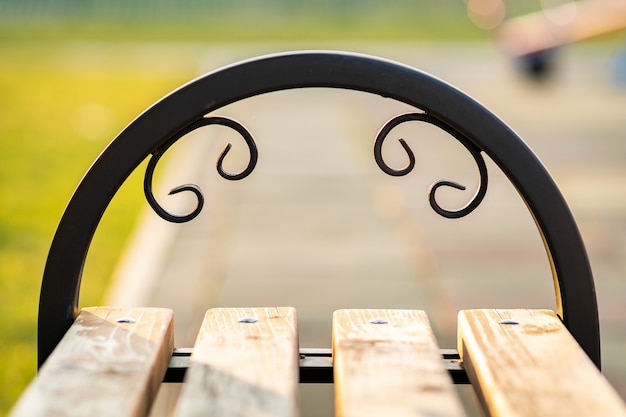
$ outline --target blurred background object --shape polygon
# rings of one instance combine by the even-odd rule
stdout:
[[[496,34],[498,43],[505,53],[512,56],[521,57],[551,50],[559,47],[624,30],[626,26],[626,3],[619,0],[586,0],[577,2],[569,1],[550,1],[544,0],[540,2],[542,7],[540,11],[512,18],[501,25]]]
[[[523,71],[536,80],[545,80],[555,68],[556,51],[563,46],[624,31],[626,27],[626,2],[619,0],[584,0],[580,1],[562,0],[539,0],[536,11],[521,14],[515,11],[515,4],[524,2],[506,2],[502,0],[467,0],[468,15],[477,26],[483,29],[493,31],[496,43],[503,53],[515,60]]]

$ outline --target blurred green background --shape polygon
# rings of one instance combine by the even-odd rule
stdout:
[[[287,42],[314,45],[336,40],[373,41],[462,41],[490,42],[490,34],[476,26],[468,16],[465,1],[387,0],[323,0],[312,2],[289,0],[140,1],[110,0],[105,2],[92,0],[0,0],[0,296],[0,415],[5,415],[36,371],[36,320],[40,281],[49,245],[65,205],[83,174],[105,145],[139,113],[168,92],[198,75],[198,52],[203,45],[254,42]],[[113,202],[96,235],[85,272],[88,282],[81,294],[81,305],[98,305],[105,291],[108,280],[141,207],[146,204],[141,190],[142,172],[130,178]],[[517,14],[536,9],[536,1],[520,1],[511,3],[512,13]]]

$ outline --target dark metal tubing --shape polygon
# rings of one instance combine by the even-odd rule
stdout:
[[[300,383],[334,383],[332,352],[331,349],[316,349],[300,348],[300,368],[299,377]],[[190,363],[190,359],[193,349],[184,348],[175,350],[172,355],[169,366],[165,375],[163,382],[172,383],[179,383],[183,381]],[[469,384],[470,382],[464,368],[457,351],[453,349],[441,349],[440,352],[444,366],[455,384]]]
[[[556,299],[556,310],[569,330],[593,361],[600,367],[600,340],[595,289],[588,259],[579,231],[563,197],[547,171],[525,143],[507,126],[493,114],[468,96],[443,81],[413,68],[389,61],[367,56],[334,52],[300,52],[263,57],[232,65],[203,76],[179,88],[148,109],[123,130],[108,146],[87,172],[72,197],[62,217],[51,246],[43,278],[40,298],[38,335],[39,365],[43,363],[76,317],[83,265],[95,230],[110,201],[130,173],[143,161],[179,132],[213,111],[236,101],[268,92],[305,87],[331,87],[368,92],[397,100],[416,107],[463,135],[477,148],[489,156],[509,178],[532,213],[544,242],[553,271]]]

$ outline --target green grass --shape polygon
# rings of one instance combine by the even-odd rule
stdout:
[[[115,41],[179,41],[234,42],[284,41],[295,40],[305,41],[338,40],[423,40],[468,39],[484,39],[486,34],[471,23],[467,17],[463,3],[459,1],[458,5],[441,7],[435,3],[415,4],[410,7],[389,7],[382,2],[375,8],[339,7],[330,10],[313,7],[309,9],[301,5],[293,10],[274,10],[265,3],[259,3],[260,7],[251,9],[210,12],[204,11],[189,15],[174,12],[167,14],[117,16],[113,19],[86,19],[82,16],[67,17],[51,16],[25,21],[0,18],[0,40],[54,40],[81,39]]]
[[[174,71],[155,68],[146,75],[146,69],[130,62],[120,66],[119,57],[106,51],[95,52],[96,63],[85,62],[80,51],[68,48],[63,44],[32,42],[16,46],[5,44],[0,46],[0,192],[0,315],[0,387],[0,415],[4,415],[35,373],[36,356],[36,318],[40,282],[49,244],[64,207],[81,177],[108,141],[141,111],[172,89],[195,76],[192,64],[187,71],[182,64]],[[112,269],[130,231],[139,209],[144,204],[140,176],[133,175],[117,196],[96,234],[85,273],[86,282],[80,304],[99,304]]]

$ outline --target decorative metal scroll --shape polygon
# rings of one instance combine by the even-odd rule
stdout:
[[[204,197],[199,187],[194,184],[185,184],[174,188],[168,193],[171,195],[186,191],[193,192],[197,199],[197,203],[196,208],[189,213],[181,216],[172,214],[167,211],[159,204],[154,196],[152,189],[153,175],[157,164],[160,159],[167,150],[182,137],[201,127],[217,124],[231,128],[240,134],[245,141],[248,147],[250,155],[249,161],[247,166],[242,172],[234,174],[226,172],[223,168],[223,161],[230,150],[232,146],[229,142],[220,155],[217,162],[217,171],[224,178],[230,180],[239,180],[248,176],[255,168],[258,158],[258,152],[253,137],[241,124],[234,120],[229,118],[213,116],[203,118],[182,130],[167,141],[154,151],[146,169],[144,180],[144,193],[149,204],[158,215],[165,220],[176,223],[182,223],[187,222],[195,218],[202,210],[204,203]]]
[[[470,152],[478,167],[480,183],[478,189],[470,201],[462,208],[455,210],[444,209],[436,200],[436,191],[443,186],[451,187],[460,190],[466,190],[465,186],[453,181],[441,180],[431,185],[428,194],[429,203],[435,212],[446,218],[459,218],[467,215],[480,205],[486,193],[488,178],[487,169],[480,150],[464,136],[451,127],[425,113],[407,113],[395,117],[386,123],[379,132],[374,143],[374,155],[377,165],[387,174],[393,176],[404,176],[411,172],[415,166],[416,160],[413,152],[404,139],[400,138],[399,142],[407,154],[409,161],[406,167],[399,169],[391,168],[384,160],[382,154],[383,143],[391,131],[400,124],[409,121],[416,121],[427,122],[440,128],[454,137]],[[153,173],[159,160],[166,151],[182,137],[201,127],[216,124],[231,128],[239,133],[244,139],[249,149],[250,157],[247,167],[241,173],[233,174],[226,172],[223,168],[223,162],[232,146],[229,142],[220,155],[217,162],[217,171],[224,178],[230,180],[239,180],[248,176],[255,168],[258,158],[258,152],[252,135],[238,122],[229,118],[213,116],[203,118],[184,129],[160,146],[152,155],[147,167],[144,182],[144,190],[148,203],[159,216],[168,221],[178,223],[188,222],[196,217],[202,210],[204,203],[204,197],[199,187],[194,184],[185,184],[174,188],[168,193],[171,195],[186,191],[194,193],[197,199],[196,208],[186,215],[175,215],[168,212],[157,202],[152,190]]]
[[[480,150],[469,140],[458,131],[425,113],[407,113],[395,117],[386,123],[379,132],[376,138],[374,146],[374,155],[377,165],[387,174],[393,176],[403,176],[411,172],[415,165],[415,157],[411,149],[404,139],[398,139],[409,159],[408,165],[401,169],[394,169],[385,162],[382,155],[382,149],[383,143],[393,128],[404,122],[413,121],[427,122],[440,128],[456,138],[467,149],[474,159],[478,167],[480,184],[478,189],[468,204],[457,210],[447,210],[440,206],[436,199],[436,192],[440,187],[445,186],[465,191],[466,187],[453,181],[441,180],[433,184],[428,191],[428,199],[433,210],[440,215],[447,218],[460,218],[467,215],[480,205],[486,193],[488,178],[487,169]]]

